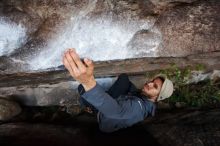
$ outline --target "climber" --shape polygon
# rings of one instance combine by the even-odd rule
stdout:
[[[81,102],[84,106],[88,106],[91,108],[92,112],[96,113],[99,126],[100,130],[104,132],[113,132],[117,130],[131,126],[141,121],[150,116],[154,116],[156,107],[155,102],[168,98],[172,95],[173,91],[173,83],[167,78],[163,75],[159,75],[155,77],[152,81],[146,82],[141,90],[139,90],[131,83],[126,74],[121,74],[116,81],[110,88],[108,91],[105,91],[96,81],[94,77],[94,66],[92,60],[86,58],[82,61],[79,56],[74,49],[68,49],[64,54],[63,59],[63,63],[66,68],[74,79],[81,83],[78,88],[79,93],[81,96]]]

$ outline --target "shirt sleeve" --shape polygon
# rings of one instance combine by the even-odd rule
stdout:
[[[128,91],[130,94],[135,96],[136,94],[136,97],[139,93],[140,92],[138,88],[137,90],[137,87],[130,81],[129,80],[130,88],[129,86],[129,91]]]
[[[107,94],[101,86],[97,83],[95,87],[88,91],[83,94],[82,97],[86,100],[96,108],[104,115],[107,117],[118,119],[129,119],[133,117],[135,115],[140,120],[144,118],[144,116],[141,105],[138,101],[134,102],[131,101],[126,103],[122,105],[120,104],[108,94]]]

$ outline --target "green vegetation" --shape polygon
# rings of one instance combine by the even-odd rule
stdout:
[[[159,72],[159,73],[167,75],[167,77],[173,81],[175,90],[173,96],[172,94],[171,98],[167,99],[167,102],[171,103],[182,102],[186,104],[188,106],[198,107],[205,106],[219,106],[220,104],[220,81],[215,81],[208,80],[202,81],[196,84],[187,84],[187,83],[191,77],[192,73],[192,71],[201,71],[205,69],[204,65],[199,64],[193,67],[189,66],[183,69],[178,68],[175,64],[172,64],[170,68]]]
[[[187,68],[182,69],[178,68],[175,64],[172,64],[170,68],[165,70],[163,70],[159,73],[167,75],[168,78],[172,80],[175,84],[175,89],[181,87],[179,86],[185,85],[190,78],[191,76],[191,71],[194,69],[190,66],[185,67]]]
[[[197,107],[206,106],[218,106],[220,103],[220,83],[213,83],[212,81],[208,80],[204,81],[203,81],[196,84],[191,84],[179,86],[179,88],[177,88],[172,96],[168,100],[168,102],[174,103],[177,102],[183,102],[187,104],[189,106]]]

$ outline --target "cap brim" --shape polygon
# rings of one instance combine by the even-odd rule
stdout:
[[[160,99],[163,91],[165,87],[165,86],[164,82],[165,84],[167,77],[165,74],[159,74],[155,76],[154,75],[154,79],[160,77],[164,79],[164,81],[161,89],[158,97],[157,96],[157,101],[160,101],[162,99]],[[158,99],[159,99],[160,100],[158,100]]]
[[[158,97],[157,100],[158,101],[162,100],[161,97],[163,96],[161,96],[163,93],[165,87],[166,77],[164,81],[161,89]]]

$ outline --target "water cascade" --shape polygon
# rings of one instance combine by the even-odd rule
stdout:
[[[60,23],[59,27],[51,26],[53,32],[52,37],[50,37],[43,42],[38,42],[33,45],[25,46],[25,41],[31,36],[25,35],[26,28],[19,23],[17,25],[5,22],[1,19],[0,31],[8,31],[6,34],[15,34],[6,36],[4,32],[0,35],[0,40],[4,39],[4,46],[1,45],[1,52],[7,50],[4,55],[10,56],[13,50],[18,53],[16,55],[12,55],[11,59],[18,62],[19,61],[29,65],[28,69],[24,67],[24,70],[33,70],[44,69],[58,66],[62,64],[61,60],[63,52],[68,48],[72,47],[75,48],[81,57],[89,57],[95,61],[102,60],[109,60],[130,58],[152,56],[157,56],[157,49],[161,40],[160,32],[155,29],[151,29],[154,24],[156,19],[150,17],[147,19],[141,19],[137,17],[133,17],[129,14],[119,16],[112,12],[105,11],[95,17],[92,14],[95,10],[98,1],[88,1],[88,3],[78,11],[70,12],[67,18]],[[152,35],[147,37],[148,41],[140,40],[142,39],[135,36],[143,31],[149,31]],[[25,52],[28,57],[18,57]],[[34,38],[27,43],[33,42]],[[14,32],[17,26],[17,32]],[[26,47],[25,51],[21,49]],[[52,20],[56,22],[56,19]],[[10,25],[12,29],[9,29]]]
[[[220,23],[219,19],[220,9],[220,0],[113,0],[4,0],[0,0],[0,145],[68,145],[150,145],[154,146],[159,145],[163,146],[174,145],[220,145],[220,120],[219,116],[220,98],[219,88],[220,74]],[[144,82],[158,72],[162,72],[168,75],[175,84],[175,91],[172,97],[157,104],[157,110],[155,118],[148,118],[141,123],[111,134],[103,134],[99,130],[96,118],[89,115],[83,111],[79,101],[80,96],[77,90],[79,83],[74,81],[72,77],[62,68],[62,55],[67,48],[75,48],[81,58],[87,57],[94,60],[96,80],[106,91],[112,85],[120,73],[128,73],[131,81],[139,88],[143,87]]]

